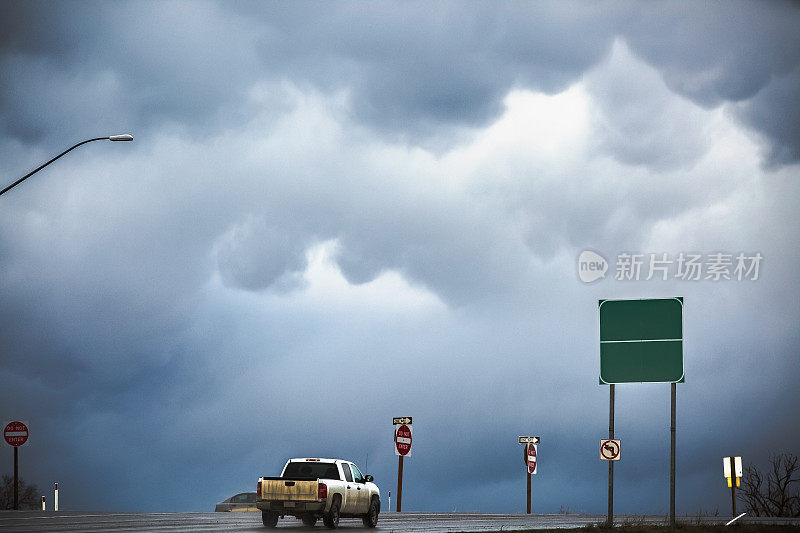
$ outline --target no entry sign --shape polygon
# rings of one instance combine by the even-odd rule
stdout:
[[[527,468],[529,474],[537,474],[537,445],[532,443],[528,443],[525,447],[525,456]]]
[[[12,421],[5,426],[4,433],[4,438],[9,445],[16,447],[24,445],[28,438],[28,427],[23,422],[17,421]]]
[[[395,430],[395,441],[396,455],[405,456],[410,454],[412,443],[412,432],[411,425],[402,424]]]

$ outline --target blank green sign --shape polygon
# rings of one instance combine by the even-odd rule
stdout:
[[[683,298],[641,300],[600,300],[600,384],[635,382],[684,382],[682,322]]]

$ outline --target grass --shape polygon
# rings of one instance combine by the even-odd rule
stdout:
[[[652,532],[667,533],[671,530],[669,525],[648,524],[634,519],[625,521],[620,525],[609,529],[603,524],[588,524],[584,527],[561,529],[557,528],[545,529],[515,530],[515,533],[602,533],[648,533]],[[732,525],[727,527],[723,525],[701,525],[677,522],[675,532],[686,533],[800,533],[800,525],[782,525],[752,524]]]
[[[726,526],[722,525],[703,525],[676,523],[676,531],[683,533],[778,533],[791,532],[796,533],[800,530],[800,526],[792,525],[747,524]],[[669,532],[671,528],[667,525],[643,524],[628,524],[624,524],[613,528],[608,528],[603,526],[589,525],[583,528],[578,528],[566,531],[630,533],[663,532]]]

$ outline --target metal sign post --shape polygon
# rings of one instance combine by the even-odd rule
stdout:
[[[676,383],[684,381],[683,338],[683,297],[673,298],[629,300],[599,300],[600,330],[600,368],[599,383],[610,385],[610,413],[609,434],[613,440],[614,383],[666,382],[671,384],[670,467],[670,530],[675,531]],[[609,508],[608,515],[609,527],[613,516],[613,462],[609,462]]]
[[[531,494],[531,473],[527,471],[527,497],[526,501],[527,503],[526,514],[531,514],[532,499]]]
[[[531,475],[536,474],[538,462],[537,451],[537,445],[540,441],[539,436],[518,436],[518,442],[524,445],[523,451],[524,453],[524,463],[526,466],[527,484],[526,513],[531,515],[532,509],[532,480]]]
[[[19,421],[12,421],[5,426],[4,433],[4,438],[6,442],[14,448],[14,489],[13,510],[19,510],[19,498],[18,483],[19,479],[18,470],[18,447],[25,444],[28,439],[29,433],[27,425],[23,422]]]
[[[676,382],[671,383],[671,427],[670,432],[671,436],[670,457],[670,530],[674,533],[676,525],[675,511],[676,469]]]
[[[15,445],[14,450],[14,491],[13,510],[19,510],[19,505],[18,482],[18,449]]]
[[[403,462],[404,456],[409,455],[411,451],[412,443],[412,417],[396,417],[392,419],[395,426],[394,438],[395,446],[395,453],[399,456],[398,471],[397,504],[397,513],[401,512],[402,500],[402,488]]]
[[[600,444],[600,459],[608,462],[608,494],[607,499],[608,505],[607,514],[606,527],[613,527],[613,486],[614,462],[620,459],[621,449],[621,441],[614,439],[614,417],[615,395],[615,385],[611,384],[609,388],[609,435],[608,439],[601,439]]]
[[[608,500],[607,523],[607,527],[613,527],[613,485],[614,461],[609,461],[608,488]],[[611,383],[610,387],[609,410],[609,439],[614,441],[614,416],[615,394],[615,385]]]
[[[397,503],[396,512],[401,513],[402,488],[403,466],[403,455],[399,456],[398,476]]]
[[[735,483],[731,483],[731,487],[732,509],[732,516],[736,516],[736,510],[735,487]],[[731,469],[733,472],[734,468],[734,460],[732,456],[731,458],[729,458]]]
[[[728,486],[731,488],[732,510],[732,516],[736,516],[736,509],[735,488],[740,485],[740,479],[742,476],[742,467],[741,456],[734,457],[732,456],[723,458],[723,474],[727,479]]]

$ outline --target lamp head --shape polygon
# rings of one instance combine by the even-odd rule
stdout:
[[[118,135],[114,135],[107,137],[111,141],[133,141],[133,136],[129,134],[116,134]]]

